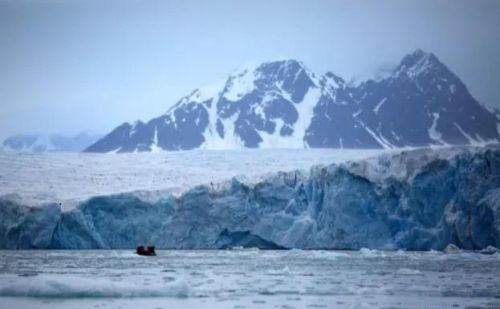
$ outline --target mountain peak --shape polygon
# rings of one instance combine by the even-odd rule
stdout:
[[[341,88],[345,86],[345,80],[342,78],[329,71],[324,75],[326,81],[329,86],[335,88],[333,89]]]
[[[293,83],[297,82],[300,77],[305,78],[300,75],[305,75],[310,80],[312,84],[318,86],[318,78],[301,62],[297,60],[289,58],[278,58],[269,61],[261,62],[248,62],[231,72],[226,79],[222,79],[210,84],[205,85],[194,90],[190,94],[183,97],[174,105],[169,108],[166,113],[167,115],[181,106],[188,103],[201,103],[215,98],[221,95],[226,99],[230,101],[236,101],[260,87],[263,88],[278,84],[285,87],[289,84],[291,77],[293,77]]]
[[[401,61],[401,65],[405,65],[409,67],[416,65],[419,63],[424,62],[430,60],[439,62],[439,61],[436,56],[432,53],[423,51],[422,49],[418,49],[406,55],[405,55]]]
[[[438,69],[444,66],[439,60],[433,53],[429,53],[424,51],[420,49],[418,49],[413,52],[403,57],[399,65],[396,69],[395,75],[399,76],[403,74],[410,78],[414,78],[422,74],[424,74],[432,70]]]
[[[233,77],[240,77],[247,74],[251,74],[256,71],[262,71],[271,68],[275,69],[280,68],[292,67],[297,69],[301,68],[305,69],[305,65],[301,62],[291,58],[287,58],[282,57],[260,62],[252,61],[248,62],[237,68],[228,76]]]
[[[224,88],[226,81],[225,79],[221,79],[213,83],[204,85],[194,90],[188,95],[184,97],[175,105],[170,108],[167,113],[174,109],[180,105],[190,102],[201,103],[211,99],[219,94]]]
[[[260,91],[268,91],[271,89],[275,89],[289,93],[300,84],[303,89],[308,88],[310,85],[319,86],[319,80],[302,62],[292,59],[279,59],[260,63],[261,64],[251,63],[243,66],[233,72],[229,77],[224,88],[223,95],[226,99],[233,102],[238,100],[247,94],[252,93],[256,88]]]
[[[234,78],[241,78],[245,76],[252,75],[256,78],[261,77],[265,77],[275,79],[280,79],[283,75],[290,74],[298,74],[302,70],[306,72],[311,72],[303,63],[297,60],[289,58],[279,58],[271,60],[258,63],[252,62],[246,64],[240,67],[230,74],[229,79]]]

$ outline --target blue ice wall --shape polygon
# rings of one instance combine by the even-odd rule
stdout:
[[[465,147],[436,150],[425,149],[403,152],[362,161],[312,168],[309,173],[297,172],[279,173],[260,183],[249,185],[234,179],[217,191],[208,186],[196,186],[179,197],[168,196],[149,203],[133,193],[94,197],[68,212],[61,212],[56,204],[38,208],[19,205],[6,199],[0,199],[0,248],[56,248],[79,249],[102,248],[134,248],[139,244],[154,244],[160,248],[225,248],[235,246],[247,246],[263,248],[344,249],[370,248],[419,250],[442,249],[451,243],[465,249],[480,249],[490,245],[500,247],[500,148],[491,146],[480,148]]]

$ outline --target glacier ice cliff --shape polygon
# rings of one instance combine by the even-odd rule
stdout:
[[[357,249],[361,248],[423,250],[442,250],[450,243],[464,249],[481,249],[490,246],[500,247],[500,146],[458,147],[440,149],[419,149],[384,155],[365,160],[312,168],[308,171],[281,172],[257,184],[247,184],[234,179],[216,188],[211,185],[196,186],[178,197],[167,195],[153,200],[144,198],[144,194],[127,193],[89,198],[71,211],[61,212],[57,204],[40,207],[24,206],[6,198],[0,199],[0,248],[54,248],[77,249],[104,248],[134,248],[138,243],[154,244],[159,248],[225,248],[237,246],[268,248],[337,249]]]

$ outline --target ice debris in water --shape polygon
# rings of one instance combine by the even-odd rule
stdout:
[[[73,276],[69,281],[65,275],[48,274],[44,274],[33,277],[16,277],[13,275],[2,275],[0,278],[0,297],[25,297],[66,298],[98,298],[121,297],[172,297],[185,298],[190,296],[191,290],[184,280],[179,279],[171,282],[166,283],[146,284],[140,280],[132,282],[128,281],[117,281],[110,278],[81,277]]]
[[[482,254],[494,254],[500,251],[499,249],[493,246],[490,245],[485,248],[479,251]]]
[[[418,270],[414,269],[405,268],[401,268],[397,270],[397,274],[406,275],[418,275],[422,274],[422,272]]]
[[[365,257],[376,257],[383,256],[383,252],[382,252],[378,250],[365,248],[362,248],[358,251]]]
[[[460,253],[461,251],[462,250],[455,245],[453,244],[448,244],[445,249],[444,252],[447,253]]]

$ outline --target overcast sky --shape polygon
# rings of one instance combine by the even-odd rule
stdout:
[[[147,120],[163,113],[181,97],[197,87],[220,79],[244,63],[284,57],[298,59],[319,75],[330,70],[348,80],[369,76],[378,70],[396,65],[404,55],[418,48],[434,53],[465,82],[474,96],[481,102],[500,108],[500,1],[455,0],[377,1],[305,1],[185,1],[46,1],[0,0],[0,138],[19,133],[62,133],[71,134],[81,131],[105,133],[124,121]]]

